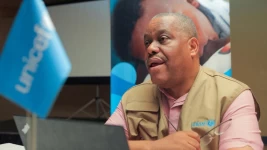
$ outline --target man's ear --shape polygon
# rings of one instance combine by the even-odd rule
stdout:
[[[191,57],[198,56],[199,56],[199,42],[197,38],[193,37],[189,39],[188,42],[188,49],[189,47]]]
[[[198,8],[199,6],[199,2],[196,0],[188,0],[186,1],[195,7]]]

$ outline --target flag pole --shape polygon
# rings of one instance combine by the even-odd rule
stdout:
[[[34,114],[32,114],[27,111],[26,116],[27,114],[27,123],[30,127],[30,134],[27,134],[27,150],[35,150],[38,148],[36,147],[37,141],[37,116]]]

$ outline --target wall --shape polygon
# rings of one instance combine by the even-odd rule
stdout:
[[[259,0],[255,1],[247,0],[234,0],[230,1],[231,15],[231,36],[232,62],[233,76],[249,85],[252,89],[259,103],[261,109],[261,113],[260,126],[263,136],[267,136],[267,79],[266,81],[267,73],[267,37],[266,39],[267,31],[267,21],[266,17],[267,11],[267,0]]]
[[[63,44],[67,54],[72,64],[72,69],[69,76],[73,77],[82,76],[87,76],[91,77],[98,76],[110,76],[111,59],[110,54],[111,53],[110,48],[110,19],[109,2],[106,0],[102,0],[100,1],[92,1],[60,5],[50,6],[48,8],[49,13],[58,33]]]
[[[20,0],[11,0],[9,1],[0,1],[0,34],[0,50],[1,52],[4,43],[8,34],[10,27],[13,21],[14,17],[15,16],[20,3]]]

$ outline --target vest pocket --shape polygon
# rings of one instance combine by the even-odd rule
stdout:
[[[157,104],[153,103],[135,102],[131,102],[133,103],[128,103],[126,106],[126,114],[128,125],[129,134],[129,138],[132,140],[136,140],[140,139],[147,140],[156,140],[158,136],[158,117],[159,107]]]

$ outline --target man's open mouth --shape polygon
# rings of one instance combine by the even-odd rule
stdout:
[[[164,63],[153,63],[148,67],[155,67],[160,65]]]
[[[148,67],[150,68],[155,67],[161,65],[165,63],[165,61],[160,58],[156,57],[153,57],[149,59],[148,62]]]

